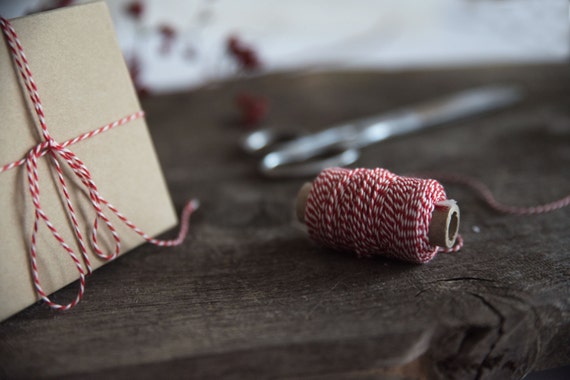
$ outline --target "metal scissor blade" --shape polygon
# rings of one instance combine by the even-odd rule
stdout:
[[[516,86],[486,86],[464,91],[435,100],[380,116],[363,119],[353,122],[360,125],[359,134],[352,147],[363,147],[389,138],[414,132],[455,120],[500,108],[514,103],[522,98],[522,91]]]
[[[266,176],[279,177],[279,172],[283,172],[287,176],[315,174],[312,170],[339,160],[342,154],[323,160],[312,160],[311,159],[331,150],[354,150],[392,137],[409,133],[465,117],[503,107],[518,101],[522,96],[522,92],[518,87],[510,86],[487,86],[460,92],[440,99],[379,116],[366,118],[339,125],[333,127],[311,135],[304,136],[280,145],[277,149],[263,157],[260,169]],[[295,164],[296,169],[283,170],[282,166]],[[347,160],[337,162],[342,165],[348,165]],[[356,159],[357,154],[344,155]],[[301,163],[311,160],[306,167]]]

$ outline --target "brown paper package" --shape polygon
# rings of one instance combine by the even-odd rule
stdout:
[[[45,109],[47,125],[55,139],[61,142],[119,119],[139,110],[140,106],[115,36],[110,17],[105,3],[97,2],[12,20],[24,48]],[[90,170],[101,194],[144,231],[154,236],[175,226],[177,220],[144,119],[139,119],[125,125],[76,144],[70,147],[84,162]],[[21,166],[0,174],[0,322],[37,301],[29,269],[29,242],[32,228],[34,211],[28,189],[25,166]],[[40,140],[38,129],[2,35],[0,46],[0,119],[0,166],[21,159]],[[40,277],[46,293],[51,293],[78,279],[77,269],[43,224],[40,224],[38,247]],[[40,159],[39,168],[41,191],[41,204],[67,242],[79,252],[51,171],[45,157]],[[94,216],[83,191],[72,185],[72,195],[84,235],[89,236]],[[121,254],[143,243],[143,239],[125,226],[113,214],[111,218],[121,237]],[[91,253],[93,267],[97,268],[106,263]],[[110,239],[106,236],[104,246],[111,249]],[[78,183],[68,175],[68,183]],[[105,229],[101,228],[102,234],[107,235]]]

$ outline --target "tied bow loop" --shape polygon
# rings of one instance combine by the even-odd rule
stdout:
[[[104,260],[113,260],[121,253],[121,239],[114,225],[103,209],[109,209],[121,222],[148,242],[163,247],[169,247],[180,245],[188,234],[190,216],[198,207],[198,200],[190,200],[183,209],[179,234],[175,239],[161,240],[153,238],[141,230],[115,207],[101,196],[90,172],[85,163],[67,147],[145,116],[141,110],[111,123],[61,143],[55,140],[49,132],[37,86],[33,78],[24,50],[16,32],[8,20],[0,17],[0,26],[4,34],[18,74],[32,104],[41,130],[43,141],[32,148],[24,158],[0,167],[0,173],[25,165],[27,173],[28,187],[34,208],[34,219],[30,242],[29,256],[31,265],[31,274],[37,295],[52,308],[60,310],[67,310],[75,306],[82,299],[85,289],[85,279],[93,270],[87,247],[65,177],[62,164],[67,165],[73,174],[80,182],[76,185],[83,188],[86,197],[95,214],[91,228],[90,241],[94,254]],[[53,237],[72,260],[79,275],[79,287],[76,297],[67,304],[60,304],[51,300],[41,285],[38,266],[37,236],[41,222],[46,225]],[[42,207],[41,202],[41,189],[38,168],[38,160],[46,155],[57,178],[57,187],[61,197],[78,246],[80,254],[78,255],[65,240]],[[112,237],[114,247],[108,253],[102,249],[98,241],[99,227],[102,222]]]

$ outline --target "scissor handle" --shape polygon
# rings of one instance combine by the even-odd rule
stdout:
[[[242,140],[241,147],[247,153],[255,156],[262,157],[258,169],[264,176],[274,178],[299,177],[312,176],[328,167],[339,166],[347,166],[357,161],[360,155],[357,149],[340,148],[333,152],[329,152],[328,156],[318,159],[310,159],[310,157],[299,159],[298,155],[291,156],[287,154],[288,150],[282,148],[287,146],[289,141],[294,143],[304,136],[304,134],[275,128],[267,128],[250,133]],[[312,157],[314,152],[310,152]]]
[[[327,168],[334,167],[342,167],[347,166],[357,161],[360,156],[359,149],[348,148],[346,149],[340,149],[338,153],[334,153],[323,158],[309,158],[305,160],[300,160],[295,156],[288,157],[281,151],[272,152],[263,157],[258,167],[260,172],[265,176],[271,178],[283,178],[306,177],[313,176],[318,173]]]
[[[276,140],[283,140],[283,133],[269,129],[254,132],[247,137],[243,148],[250,153],[259,152],[267,153],[262,159],[259,168],[263,175],[270,177],[287,177],[312,175],[329,166],[346,166],[356,161],[359,155],[357,149],[392,137],[409,133],[475,114],[503,107],[518,101],[521,97],[521,90],[514,86],[482,86],[464,91],[421,104],[385,114],[348,122],[313,134],[291,139],[294,135],[289,132],[288,136],[290,141],[280,144],[274,148]],[[328,157],[320,159],[326,153]]]
[[[280,148],[285,142],[295,140],[301,137],[304,134],[297,132],[283,129],[271,128],[265,128],[267,129],[262,129],[252,132],[245,136],[241,143],[241,148],[247,153],[251,155],[258,156],[263,155]]]

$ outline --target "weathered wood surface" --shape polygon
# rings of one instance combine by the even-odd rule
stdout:
[[[198,197],[203,205],[192,221],[191,237],[180,247],[165,250],[147,244],[97,271],[89,280],[86,296],[77,308],[65,313],[53,312],[43,305],[34,305],[0,325],[0,378],[70,378],[284,378],[495,379],[520,378],[530,370],[570,364],[570,208],[545,215],[526,217],[498,215],[487,209],[472,193],[458,186],[448,186],[448,194],[460,202],[465,248],[458,254],[440,255],[427,265],[411,265],[379,258],[362,259],[316,247],[294,221],[294,197],[303,180],[265,180],[256,175],[254,161],[244,156],[236,146],[243,131],[234,124],[233,96],[242,89],[267,96],[271,103],[270,124],[315,130],[329,124],[398,107],[476,85],[500,82],[519,82],[527,91],[527,100],[521,105],[431,131],[393,140],[365,150],[360,166],[383,166],[397,173],[428,170],[464,173],[484,180],[501,200],[518,205],[547,202],[570,192],[570,72],[566,65],[385,74],[361,73],[281,75],[245,80],[184,94],[148,98],[142,102],[177,209],[190,197]],[[76,292],[73,285],[57,293],[56,300],[69,299]]]

